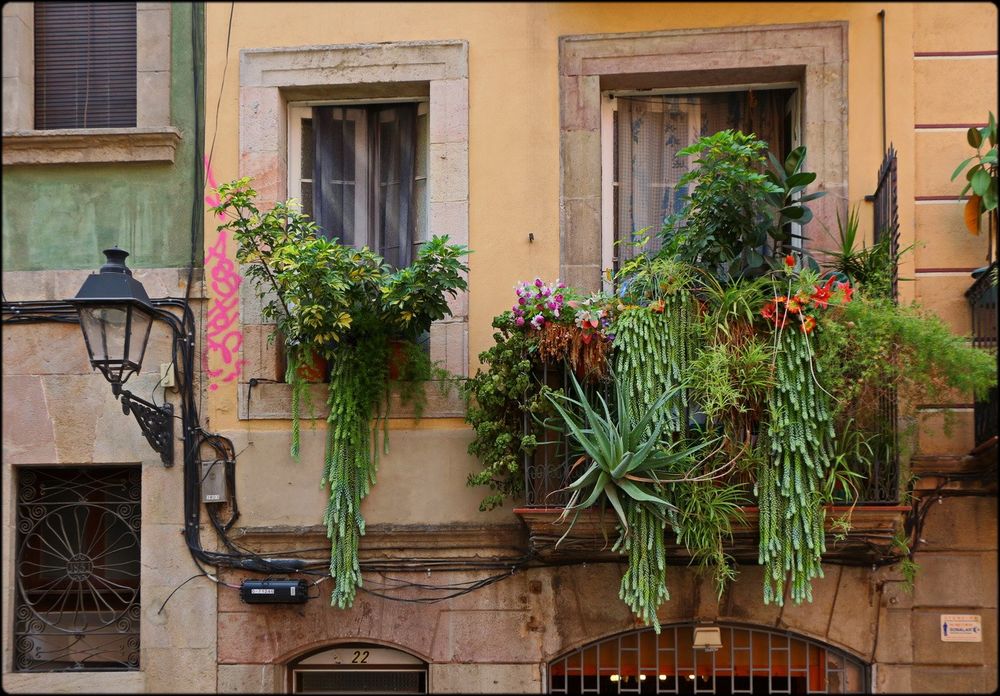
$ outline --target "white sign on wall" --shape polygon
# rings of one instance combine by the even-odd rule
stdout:
[[[948,642],[982,642],[981,615],[959,615],[941,614],[941,640]]]

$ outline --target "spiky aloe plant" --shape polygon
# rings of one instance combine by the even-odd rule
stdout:
[[[670,513],[677,513],[677,507],[669,499],[669,474],[688,471],[696,453],[716,442],[711,440],[692,446],[672,445],[661,436],[666,422],[656,417],[667,402],[675,396],[675,390],[665,392],[636,420],[632,419],[631,390],[617,388],[614,415],[601,394],[595,395],[601,411],[594,408],[575,376],[570,374],[576,398],[560,392],[546,392],[546,396],[559,415],[545,426],[568,434],[578,456],[574,468],[585,467],[580,475],[565,488],[572,493],[559,519],[564,520],[572,513],[573,518],[560,541],[569,533],[582,510],[598,504],[603,512],[609,503],[618,517],[619,537],[613,548],[628,556],[628,568],[623,577],[619,595],[642,620],[659,632],[657,608],[670,597],[666,587],[664,530]]]

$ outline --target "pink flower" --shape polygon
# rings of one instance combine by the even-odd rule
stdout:
[[[526,299],[523,297],[519,297],[518,302],[518,304],[523,306],[524,305],[527,303]]]
[[[515,319],[515,325],[519,327],[522,327],[525,323],[525,319],[520,316]]]
[[[536,329],[540,329],[544,326],[545,320],[542,314],[538,313],[535,317],[532,318],[531,322],[532,326]]]
[[[548,297],[551,293],[551,289],[546,286],[543,286],[539,292],[540,296],[544,297]]]
[[[543,287],[543,283],[540,278],[536,278],[534,282],[534,285],[539,288]]]

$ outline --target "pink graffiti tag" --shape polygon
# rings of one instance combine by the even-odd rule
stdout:
[[[242,280],[233,261],[227,257],[227,236],[220,230],[215,243],[206,250],[206,268],[209,274],[213,299],[206,316],[206,348],[203,358],[203,366],[210,380],[209,390],[214,391],[218,389],[218,377],[223,382],[230,382],[238,378],[246,361],[238,358],[243,341],[243,335],[239,329],[238,291]],[[208,369],[208,357],[210,351],[219,354],[225,367],[215,370]],[[206,157],[206,178],[208,185],[214,188],[216,184],[209,162]],[[212,207],[218,206],[221,201],[219,194],[205,195],[205,201]],[[225,219],[220,212],[218,218]]]
[[[211,189],[217,188],[217,184],[214,177],[208,157],[206,156],[204,161],[205,165],[206,182]],[[217,192],[212,194],[206,194],[204,201],[211,207],[216,207],[221,204],[221,199]],[[224,220],[226,216],[221,212],[216,214],[218,218]]]

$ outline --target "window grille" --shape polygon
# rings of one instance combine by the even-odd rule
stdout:
[[[35,129],[136,127],[137,66],[136,55],[136,3],[102,2],[85,3],[67,2],[43,2],[34,4],[35,58]]]
[[[20,469],[16,507],[17,542],[16,551],[16,585],[14,630],[14,667],[16,671],[126,671],[139,669],[141,470],[137,467],[85,467]]]
[[[659,636],[650,628],[606,638],[569,653],[551,662],[548,668],[548,693],[599,694],[817,694],[867,692],[867,667],[860,660],[818,642],[777,631],[737,626],[720,626],[722,647],[714,652],[693,649],[695,624],[663,626]]]

